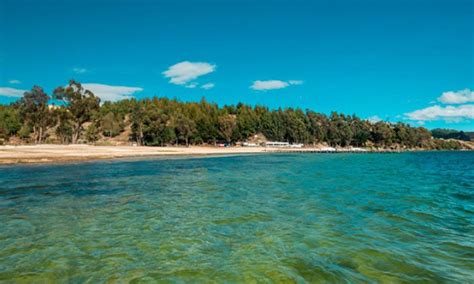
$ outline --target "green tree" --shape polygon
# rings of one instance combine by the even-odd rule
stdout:
[[[237,106],[236,115],[236,120],[238,131],[237,139],[245,140],[256,133],[259,122],[259,120],[253,109],[251,107],[241,104]],[[226,107],[231,111],[234,110],[230,107]]]
[[[307,141],[309,135],[306,129],[306,126],[304,114],[301,110],[286,109],[284,113],[284,123],[286,132],[285,136],[285,140],[294,143],[299,143]]]
[[[196,126],[193,120],[192,120],[186,116],[181,113],[178,112],[172,119],[172,124],[174,127],[176,131],[176,138],[179,139],[184,140],[186,146],[190,145],[189,144],[189,138],[196,133]]]
[[[425,128],[423,127],[419,127],[415,129],[416,137],[416,146],[419,147],[425,147],[428,145],[432,138],[431,132]]]
[[[217,105],[208,103],[203,97],[199,104],[199,112],[196,118],[196,125],[198,134],[200,138],[203,142],[210,143],[215,143],[220,134],[219,123],[219,110]]]
[[[12,136],[14,135],[20,130],[21,126],[20,118],[19,114],[17,110],[11,106],[0,106],[0,138],[7,139],[7,140]]]
[[[72,142],[73,144],[77,143],[83,130],[83,124],[90,120],[93,114],[99,109],[100,103],[100,99],[94,95],[91,91],[84,89],[81,84],[73,80],[72,79],[67,87],[59,87],[54,90],[54,98],[63,102],[66,108],[71,113],[72,135]]]
[[[327,141],[330,145],[334,146],[338,146],[342,144],[342,136],[343,136],[340,132],[340,127],[339,127],[341,123],[340,120],[341,120],[339,116],[336,112],[332,112],[330,118],[327,136]]]
[[[312,142],[320,143],[325,141],[327,137],[327,135],[328,121],[326,116],[322,114],[319,114],[313,111],[307,110],[306,113],[308,127]]]
[[[237,126],[235,116],[233,115],[232,115],[227,114],[223,115],[218,118],[219,122],[219,130],[222,137],[224,138],[227,143],[230,143],[233,135],[233,133]]]
[[[276,110],[278,111],[273,111],[271,114],[271,128],[268,132],[268,136],[266,137],[270,139],[270,140],[281,141],[285,140],[286,131],[285,126],[285,116],[284,112],[280,109]]]
[[[98,141],[100,137],[99,130],[95,123],[91,123],[86,129],[85,136],[87,142],[89,143],[93,143]]]
[[[28,140],[30,137],[32,130],[30,125],[25,123],[22,126],[18,132],[18,136],[22,139],[24,140]]]
[[[382,121],[378,121],[380,122],[375,123],[372,129],[372,134],[371,132],[372,140],[376,145],[383,146],[390,146],[392,143],[393,135],[394,133],[388,124]]]
[[[33,133],[35,137],[35,143],[42,143],[46,135],[46,131],[53,123],[52,117],[48,106],[49,96],[44,92],[42,88],[38,86],[34,86],[30,91],[25,92],[23,97],[19,103],[20,114],[24,122],[25,123],[30,125],[32,129]]]
[[[132,132],[131,135],[131,139],[136,142],[139,146],[144,145],[144,122],[146,119],[146,113],[143,105],[143,101],[136,102],[138,101],[133,100],[133,105],[131,111],[130,117],[131,127]]]
[[[119,135],[123,128],[121,124],[121,118],[117,115],[111,112],[109,112],[102,118],[100,122],[103,135],[109,137],[114,137],[118,135]]]
[[[160,108],[151,107],[146,110],[147,114],[144,123],[143,131],[144,135],[144,140],[146,145],[159,146],[163,146],[170,143],[174,142],[176,138],[174,128],[170,126],[169,120],[169,116]]]
[[[70,113],[64,108],[62,107],[54,109],[54,113],[58,122],[56,128],[55,133],[59,139],[62,144],[67,144],[71,142],[72,138],[72,129],[70,121]]]
[[[355,146],[364,146],[367,141],[369,140],[371,135],[370,130],[370,124],[368,121],[364,121],[360,119],[354,115],[351,121],[352,132],[353,134],[352,140],[352,144]]]

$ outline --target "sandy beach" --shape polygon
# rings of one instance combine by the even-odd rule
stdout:
[[[225,147],[203,146],[178,147],[174,146],[161,147],[139,146],[98,146],[82,144],[70,145],[48,144],[40,144],[38,145],[6,145],[0,146],[0,165],[11,164],[44,163],[83,161],[103,159],[130,158],[161,156],[189,156],[228,155],[249,154],[289,152],[299,153],[306,152],[328,152],[321,147],[289,148],[265,147]],[[372,149],[352,148],[338,148],[336,152],[400,152],[387,149]],[[411,149],[403,151],[422,151],[427,149]],[[472,150],[472,145],[467,143],[468,149]]]
[[[120,146],[103,146],[81,145],[61,145],[41,144],[43,145],[0,146],[0,164],[35,163],[65,162],[72,161],[83,161],[101,159],[128,158],[154,156],[189,156],[212,155],[247,154],[260,153],[278,151],[277,149],[258,147],[214,147],[210,146],[172,147]]]

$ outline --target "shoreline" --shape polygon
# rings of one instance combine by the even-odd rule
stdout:
[[[52,163],[75,162],[82,162],[98,160],[107,160],[129,158],[162,157],[183,157],[202,156],[238,154],[244,154],[263,153],[262,149],[204,147],[202,146],[182,147],[161,147],[139,146],[97,146],[82,144],[68,145],[42,144],[40,145],[12,145],[0,146],[0,165],[27,164],[41,164]]]
[[[163,157],[196,157],[236,155],[282,153],[398,153],[409,152],[430,151],[423,149],[410,149],[398,151],[391,150],[357,149],[346,148],[335,151],[326,151],[323,149],[315,147],[309,148],[281,148],[259,147],[226,147],[204,146],[177,147],[173,146],[165,147],[137,146],[98,146],[83,144],[68,145],[46,144],[39,145],[10,145],[0,146],[0,165],[33,164],[63,163],[68,162],[83,162],[99,160],[109,160],[129,158],[133,159]]]

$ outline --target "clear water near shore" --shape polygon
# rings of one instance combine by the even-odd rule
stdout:
[[[356,283],[379,282],[474,282],[474,152],[429,152],[394,154],[282,154],[193,159],[151,159],[140,161],[109,161],[56,165],[26,165],[0,167],[0,281],[95,283],[120,280],[135,283],[153,283],[157,281],[248,282],[252,280],[282,282],[341,282]]]

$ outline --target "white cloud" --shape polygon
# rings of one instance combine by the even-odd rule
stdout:
[[[288,83],[283,81],[277,80],[269,80],[265,81],[257,80],[258,81],[254,81],[250,88],[251,88],[255,90],[267,90],[280,89],[288,87],[289,85]]]
[[[187,88],[195,88],[199,85],[197,84],[199,83],[194,82],[190,83],[184,86]]]
[[[474,102],[474,92],[469,89],[465,89],[456,92],[452,91],[444,92],[441,97],[438,98],[438,101],[443,103],[446,104],[461,104],[465,103]]]
[[[20,80],[12,79],[14,80],[9,80],[8,83],[13,84],[19,84],[22,82]]]
[[[421,122],[426,121],[443,120],[449,122],[457,122],[461,121],[465,119],[474,119],[474,104],[465,104],[467,105],[453,106],[448,106],[444,107],[437,105],[414,111],[409,113],[405,113],[406,117],[411,120]]]
[[[287,82],[291,85],[299,85],[303,84],[303,81],[301,80],[290,80]]]
[[[0,87],[0,96],[13,97],[22,97],[26,90],[17,89],[13,88],[5,87]]]
[[[377,122],[382,121],[382,120],[379,116],[375,115],[373,116],[371,116],[367,118],[368,121],[372,123],[376,123]]]
[[[95,83],[85,83],[81,85],[85,89],[90,91],[100,98],[103,101],[116,101],[124,99],[132,98],[134,93],[143,91],[143,89],[139,87],[115,86],[108,85]]]
[[[194,62],[184,61],[171,66],[167,70],[162,73],[166,78],[170,78],[170,83],[178,85],[187,85],[191,81],[201,76],[214,72],[217,66],[204,62]]]
[[[77,67],[72,69],[74,73],[79,74],[83,74],[89,71],[85,68],[79,68]]]
[[[254,81],[250,88],[256,90],[261,91],[279,89],[285,88],[290,86],[291,85],[300,85],[304,82],[300,80],[291,80],[287,82],[286,81],[276,80],[267,80],[265,81],[259,80],[255,81]]]
[[[200,87],[206,90],[208,90],[214,87],[216,85],[213,83],[208,83],[204,84]]]

